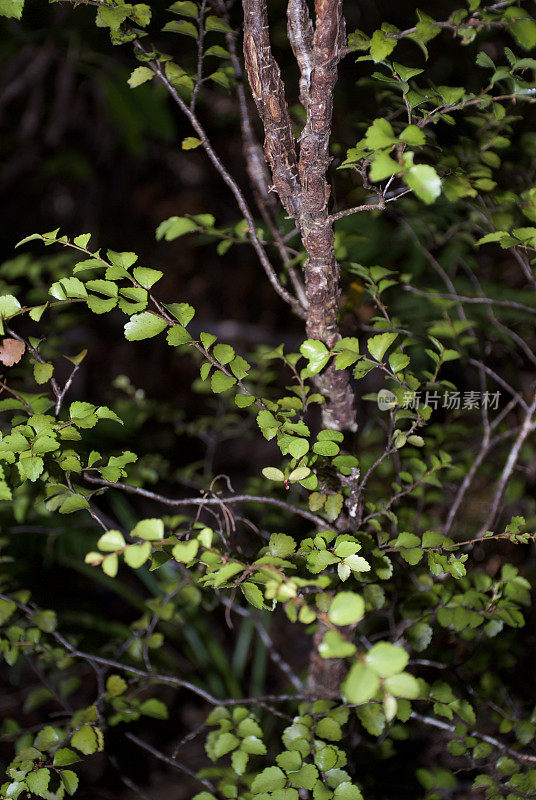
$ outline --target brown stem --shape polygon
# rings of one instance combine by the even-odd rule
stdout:
[[[339,292],[339,267],[334,255],[334,233],[328,210],[328,204],[330,191],[326,176],[330,161],[329,150],[333,103],[333,93],[337,78],[337,67],[341,44],[344,40],[344,26],[341,0],[315,0],[316,24],[313,43],[313,67],[310,78],[307,120],[301,139],[299,170],[302,192],[299,225],[308,257],[305,267],[305,280],[308,309],[306,328],[308,337],[321,340],[331,348],[340,337],[337,322]],[[324,407],[323,422],[327,428],[356,431],[354,400],[347,373],[330,366],[318,379],[319,388],[330,400]]]
[[[253,96],[264,127],[265,135],[264,150],[266,159],[271,168],[274,185],[283,205],[291,217],[298,219],[301,193],[297,167],[296,149],[285,97],[284,85],[281,79],[279,67],[271,52],[266,0],[243,0],[244,16],[244,52],[246,69]]]

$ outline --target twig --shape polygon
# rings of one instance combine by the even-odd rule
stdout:
[[[128,731],[125,737],[141,748],[148,752],[156,758],[171,767],[182,772],[200,783],[212,793],[216,793],[216,788],[209,780],[200,777],[187,766],[157,750],[150,745]]]
[[[499,505],[511,475],[518,460],[520,451],[529,434],[536,429],[536,421],[533,420],[533,416],[536,410],[536,391],[533,399],[527,410],[525,418],[517,437],[511,449],[499,480],[488,516],[477,537],[482,537],[490,528],[496,517]]]
[[[326,520],[308,511],[276,498],[248,495],[234,495],[222,498],[218,497],[196,497],[176,499],[169,498],[142,488],[119,482],[115,483],[102,479],[94,478],[84,473],[84,478],[90,483],[117,489],[136,494],[166,505],[175,506],[197,505],[202,506],[246,502],[253,502],[276,506],[310,521],[320,528],[324,528],[329,524]]]
[[[147,63],[161,83],[165,86],[174,101],[188,119],[198,136],[209,159],[233,194],[240,209],[247,223],[253,246],[269,280],[275,290],[283,300],[289,304],[300,317],[305,318],[305,313],[298,301],[283,288],[257,234],[254,218],[242,192],[235,180],[224,165],[212,146],[206,133],[196,115],[184,102],[167,77],[158,61],[151,61]],[[136,40],[135,45],[142,53],[147,54],[142,45]]]
[[[529,754],[521,753],[509,747],[498,739],[488,735],[473,731],[469,735],[479,739],[501,750],[516,759],[532,763],[536,763],[536,757]],[[456,736],[455,726],[438,719],[412,711],[410,717],[427,725],[435,727],[439,729],[447,731]]]

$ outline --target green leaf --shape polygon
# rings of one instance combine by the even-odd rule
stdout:
[[[424,132],[418,127],[414,125],[408,125],[401,133],[399,137],[400,140],[411,146],[423,146],[426,142],[426,138]]]
[[[59,507],[59,512],[63,514],[73,513],[77,511],[89,508],[89,503],[87,499],[81,495],[73,493],[74,494],[69,494]]]
[[[368,149],[374,150],[391,147],[397,141],[391,125],[388,120],[381,118],[377,118],[369,127],[364,138],[364,142]]]
[[[74,795],[78,787],[79,782],[76,773],[71,770],[63,770],[60,774],[61,781],[66,790],[69,795]]]
[[[380,151],[376,155],[371,165],[369,176],[371,181],[376,182],[383,180],[395,174],[397,174],[403,171],[401,166],[384,151]]]
[[[323,640],[319,646],[318,651],[322,658],[344,658],[355,654],[357,648],[352,643],[345,640],[342,637],[337,631],[328,631],[325,635]]]
[[[286,777],[282,770],[279,767],[273,766],[265,769],[256,776],[251,786],[252,794],[259,794],[265,792],[273,792],[286,786]]]
[[[23,479],[28,478],[31,482],[35,482],[39,477],[43,471],[44,467],[44,463],[42,458],[38,456],[27,456],[24,454],[20,459],[18,463],[19,471]]]
[[[342,781],[335,789],[333,796],[333,800],[364,800],[361,791],[354,785],[347,781]]]
[[[135,267],[133,270],[133,277],[143,288],[150,289],[156,282],[162,278],[163,274],[161,271],[145,267]]]
[[[118,570],[119,563],[118,558],[116,554],[112,554],[105,557],[101,564],[103,572],[108,576],[112,578],[116,577]]]
[[[206,18],[205,25],[206,31],[213,31],[227,33],[231,33],[232,29],[226,21],[221,18],[216,16],[211,15]]]
[[[330,353],[324,343],[318,340],[308,339],[300,346],[300,352],[308,361],[308,370],[312,376],[320,372],[327,363],[330,357]]]
[[[79,755],[69,748],[61,748],[55,752],[53,762],[55,766],[67,766],[80,761],[81,760]]]
[[[24,4],[24,0],[0,0],[0,16],[11,18],[21,19]],[[32,237],[27,237],[26,241],[31,238],[37,238],[37,234]]]
[[[192,338],[186,329],[180,324],[177,324],[172,326],[169,330],[166,338],[168,343],[172,346],[179,346],[183,345],[188,344],[192,341]]]
[[[173,548],[172,553],[175,560],[180,563],[188,564],[194,559],[197,554],[199,547],[199,542],[196,538],[191,540],[177,543]]]
[[[341,451],[337,443],[332,441],[326,440],[316,441],[313,447],[313,451],[317,454],[326,457],[334,457]]]
[[[311,470],[307,467],[303,466],[300,466],[291,471],[288,477],[288,482],[300,482],[305,480],[311,474]]]
[[[216,758],[220,758],[237,748],[240,744],[240,740],[233,734],[229,732],[223,732],[216,740],[214,747],[214,754]]]
[[[140,66],[133,70],[127,82],[130,88],[135,88],[149,80],[153,78],[154,74],[152,70],[147,67]]]
[[[191,17],[196,19],[199,15],[199,9],[196,3],[191,0],[178,0],[170,6],[168,10],[174,13],[184,16]]]
[[[367,346],[370,354],[376,361],[381,362],[386,351],[395,340],[399,334],[386,332],[382,334],[371,337],[367,342]]]
[[[17,313],[21,308],[19,301],[12,295],[0,295],[0,333],[4,333],[4,328],[1,322],[1,320],[8,319]]]
[[[188,136],[190,137],[185,137],[182,141],[181,146],[183,150],[191,150],[197,148],[203,144],[202,140],[196,137]]]
[[[50,780],[50,770],[46,768],[42,768],[35,771],[30,771],[26,777],[26,782],[29,790],[36,795],[43,798],[47,797],[48,791],[48,787]]]
[[[241,590],[248,602],[256,608],[261,609],[265,608],[264,597],[260,589],[252,582],[245,582],[240,585]]]
[[[129,545],[125,550],[123,556],[126,564],[132,568],[137,569],[145,563],[149,557],[151,552],[151,546],[148,541],[143,543],[135,545]]]
[[[195,25],[189,22],[175,20],[166,24],[162,29],[165,32],[173,32],[182,34],[197,39],[198,37],[198,31]]]
[[[157,228],[156,233],[156,239],[160,241],[163,237],[167,241],[171,241],[182,236],[187,233],[198,230],[198,227],[194,221],[184,217],[173,216],[161,222]],[[166,66],[166,72],[168,71]]]
[[[126,544],[123,536],[119,530],[109,530],[99,538],[97,545],[102,552],[114,552],[123,548]]]
[[[505,17],[514,17],[514,21],[510,22],[509,30],[512,35],[518,44],[525,50],[532,50],[536,45],[536,22],[528,16],[527,12],[523,9],[509,9]]]
[[[370,42],[370,54],[374,62],[377,63],[384,60],[393,51],[397,44],[397,40],[393,38],[389,38],[380,30],[376,30],[373,35]]]
[[[392,644],[388,642],[379,642],[370,649],[367,654],[365,659],[367,664],[382,678],[388,678],[402,672],[405,668],[409,660],[409,656],[403,648]]]
[[[127,684],[125,680],[120,676],[116,674],[112,674],[107,678],[106,683],[106,690],[109,697],[117,697],[124,693],[127,689]]]
[[[363,618],[365,609],[365,604],[361,595],[351,592],[341,592],[336,595],[331,604],[328,615],[329,620],[336,625],[341,626],[348,625],[357,622]]]
[[[378,675],[364,663],[360,662],[355,662],[351,668],[346,679],[341,686],[341,691],[344,699],[348,702],[358,705],[366,702],[374,698],[380,686],[380,681]]]
[[[282,533],[275,533],[271,535],[268,547],[269,547],[269,552],[273,555],[281,558],[285,558],[295,552],[297,544],[295,540],[289,535]]]
[[[284,473],[280,469],[273,467],[266,467],[262,469],[262,473],[267,479],[272,481],[283,482],[285,478]]]
[[[98,747],[97,735],[93,727],[89,725],[84,725],[74,733],[71,739],[71,745],[81,752],[85,755],[89,755],[94,753],[97,751]]]
[[[163,331],[167,326],[167,322],[154,314],[147,312],[133,315],[124,327],[125,337],[128,341],[132,341],[141,340],[154,337]]]
[[[97,27],[107,27],[114,31],[119,29],[120,25],[127,19],[132,6],[125,5],[123,6],[115,6],[101,5],[98,9],[95,23]]]
[[[404,175],[404,180],[408,187],[426,204],[431,204],[438,198],[441,193],[441,181],[437,173],[434,168],[428,165],[416,165],[411,167]]]
[[[186,327],[195,315],[195,309],[189,304],[184,302],[182,303],[174,303],[165,305],[166,308],[182,326]]]
[[[214,393],[221,393],[228,390],[237,383],[237,379],[231,375],[227,375],[218,370],[213,373],[211,377],[211,388]]]
[[[220,343],[214,346],[213,350],[213,354],[216,359],[221,365],[225,365],[234,359],[235,353],[234,349],[229,345]]]
[[[132,535],[148,541],[156,541],[164,538],[164,524],[162,520],[157,518],[148,518],[140,521],[132,531]]]
[[[161,701],[155,698],[150,698],[142,703],[140,707],[141,714],[157,719],[166,720],[169,718],[169,713],[165,704]]]
[[[406,672],[402,672],[389,678],[387,678],[384,683],[384,688],[395,697],[410,699],[416,699],[420,694],[419,683],[413,676]]]

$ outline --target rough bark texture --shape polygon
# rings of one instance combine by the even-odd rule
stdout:
[[[339,294],[339,269],[334,253],[334,234],[328,211],[330,190],[326,177],[330,161],[329,148],[333,103],[333,93],[337,78],[337,67],[341,45],[345,39],[341,0],[315,0],[316,22],[313,44],[313,68],[310,76],[307,121],[301,137],[299,172],[302,192],[301,213],[299,223],[308,258],[305,268],[305,282],[308,304],[307,333],[310,338],[321,339],[331,348],[339,337],[337,318]],[[349,384],[347,373],[330,367],[318,379],[319,388],[328,398],[323,417],[324,425],[330,428],[355,431],[356,427],[353,393]]]
[[[310,80],[313,66],[314,31],[306,0],[288,0],[287,12],[288,34],[292,49],[300,70],[300,101],[307,111],[309,101]]]
[[[271,52],[266,4],[264,0],[243,0],[244,14],[244,51],[246,68],[254,100],[263,123],[265,133],[264,152],[272,173],[274,186],[286,210],[291,217],[297,219],[300,211],[300,187],[297,166],[296,150],[279,67]]]
[[[339,292],[339,269],[334,253],[334,234],[328,211],[330,189],[326,178],[330,161],[329,150],[334,92],[340,49],[344,46],[345,34],[341,0],[315,0],[316,20],[313,28],[306,0],[288,0],[287,15],[289,39],[300,70],[300,99],[307,113],[306,124],[300,138],[300,153],[298,162],[279,68],[271,53],[266,0],[243,0],[245,25],[244,36],[245,63],[252,91],[265,131],[265,155],[272,172],[274,186],[287,212],[296,219],[308,257],[304,269],[307,306],[306,329],[308,337],[321,340],[331,349],[340,337],[337,324]],[[330,367],[316,379],[318,389],[328,398],[323,410],[323,425],[333,429],[356,431],[354,399],[347,373]],[[318,649],[328,628],[321,622],[314,637],[307,687],[311,696],[337,697],[344,674],[344,662],[339,659],[322,659]]]

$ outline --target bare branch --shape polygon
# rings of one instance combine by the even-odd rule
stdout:
[[[301,188],[298,174],[295,141],[292,132],[280,69],[271,52],[266,0],[243,0],[244,14],[244,49],[245,63],[252,92],[258,111],[264,126],[265,136],[264,148],[266,159],[271,169],[275,188],[288,214],[295,219],[299,216],[300,206]]]
[[[287,27],[289,40],[300,71],[300,100],[304,108],[308,108],[310,95],[309,95],[311,75],[313,68],[314,55],[313,50],[314,31],[306,0],[288,0],[287,11]]]
[[[300,516],[321,528],[326,527],[326,520],[304,509],[276,498],[250,495],[234,495],[227,497],[194,497],[179,499],[172,499],[142,488],[123,483],[115,483],[102,479],[94,478],[84,473],[84,478],[90,483],[117,489],[136,494],[166,505],[178,507],[191,505],[204,506],[223,505],[232,503],[251,502],[276,506],[290,513]]]

